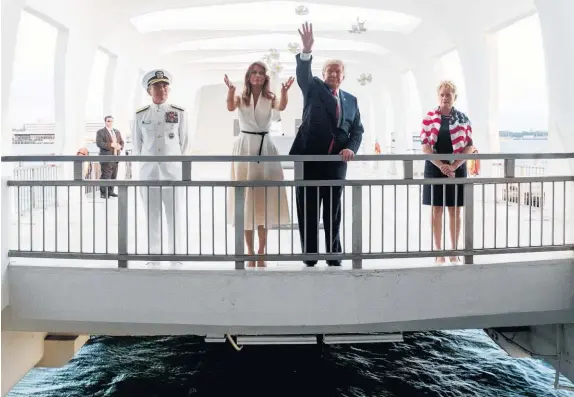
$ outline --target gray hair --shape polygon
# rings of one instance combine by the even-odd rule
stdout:
[[[324,64],[322,71],[323,71],[323,74],[329,66],[334,65],[340,65],[342,69],[343,73],[344,72],[345,66],[343,61],[339,59],[328,59]]]

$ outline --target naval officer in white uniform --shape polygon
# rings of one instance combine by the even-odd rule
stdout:
[[[181,107],[167,103],[172,78],[170,73],[164,70],[152,70],[143,77],[142,84],[151,97],[153,104],[141,108],[136,111],[133,133],[133,149],[134,155],[184,155],[189,153],[189,140],[188,133],[187,112]],[[147,218],[146,224],[149,235],[149,254],[160,254],[162,241],[161,220],[162,202],[165,213],[165,217],[167,225],[167,246],[164,245],[163,253],[167,254],[174,253],[174,243],[177,243],[175,251],[183,254],[185,226],[186,219],[181,210],[183,201],[182,188],[164,187],[160,191],[160,187],[149,187],[149,203],[147,188],[141,187],[140,192],[145,214]],[[182,168],[180,162],[141,162],[140,175],[140,180],[182,180]],[[178,214],[177,221],[174,213]],[[153,261],[151,265],[158,265]],[[165,240],[165,232],[162,239]]]

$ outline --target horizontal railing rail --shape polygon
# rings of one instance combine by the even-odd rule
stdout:
[[[19,209],[9,256],[16,257],[96,260],[115,260],[123,269],[132,261],[233,262],[236,269],[244,269],[246,263],[262,260],[283,262],[350,260],[354,269],[361,269],[365,260],[388,260],[433,257],[464,257],[465,263],[473,263],[475,255],[519,254],[574,250],[574,232],[567,225],[573,214],[572,201],[574,175],[543,176],[516,176],[516,159],[574,159],[574,153],[518,154],[357,156],[356,160],[387,161],[390,157],[403,163],[403,179],[302,180],[296,169],[295,180],[191,180],[191,165],[195,162],[264,161],[294,161],[300,167],[302,161],[332,161],[340,156],[117,156],[113,161],[182,161],[182,180],[83,180],[82,165],[86,160],[95,161],[109,160],[109,156],[49,156],[52,162],[72,162],[74,166],[73,180],[7,180],[8,189],[13,190],[16,203],[21,203],[20,197],[33,189],[44,192],[51,189],[60,205],[53,208],[42,207],[40,211]],[[317,238],[318,252],[307,250],[308,238],[299,238],[299,222],[296,204],[297,188],[303,197],[309,194],[319,197],[319,189],[326,189],[327,197],[323,203],[332,202],[335,189],[341,190],[341,252],[333,252],[322,245],[322,236]],[[462,178],[414,178],[413,160],[473,158],[502,160],[503,176]],[[453,186],[455,194],[462,188],[465,207],[454,210],[452,222],[443,206],[439,227],[430,222],[430,208],[421,203],[422,190]],[[260,255],[246,251],[244,231],[255,229],[255,200],[246,200],[249,194],[262,194],[265,217],[263,228],[268,231],[266,252]],[[174,221],[159,228],[159,249],[150,239],[154,226],[144,214],[154,208],[160,213],[160,225],[172,215],[161,211],[161,201],[166,205],[165,196],[171,201]],[[96,198],[96,187],[117,186],[119,196],[116,200]],[[448,225],[460,224],[461,238],[452,238],[447,248]],[[19,162],[38,161],[44,156],[19,156],[1,158]],[[287,212],[288,221],[267,222],[276,213]],[[333,234],[332,226],[318,221],[316,227]],[[301,207],[304,212],[319,207],[319,201]],[[269,204],[268,195],[280,198]],[[230,207],[241,210],[230,212]]]
[[[0,161],[13,162],[31,162],[35,161],[68,162],[95,161],[102,162],[106,161],[121,162],[240,162],[278,162],[335,161],[340,160],[340,155],[293,155],[259,156],[210,155],[188,155],[160,156],[142,155],[116,156],[112,157],[103,155],[91,156],[56,155],[29,155],[27,156],[3,156]],[[564,159],[574,159],[574,152],[563,152],[559,153],[487,153],[465,154],[397,154],[375,155],[356,155],[353,161],[404,161],[478,159],[483,160],[508,160],[531,159],[547,159],[551,160]]]
[[[7,186],[135,186],[166,187],[170,186],[209,187],[266,187],[301,186],[356,186],[379,185],[460,185],[539,182],[557,182],[574,181],[574,176],[515,177],[483,178],[429,178],[413,180],[409,179],[402,180],[390,179],[348,179],[326,180],[284,180],[280,181],[266,180],[195,180],[191,181],[171,180],[43,180],[33,181],[27,180],[19,181],[13,180],[7,181]]]

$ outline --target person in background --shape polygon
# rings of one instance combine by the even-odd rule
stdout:
[[[439,106],[427,113],[423,120],[421,133],[422,153],[427,154],[468,154],[473,150],[472,131],[471,122],[465,114],[455,108],[454,104],[457,98],[457,87],[452,81],[441,81],[437,89]],[[464,203],[464,185],[430,185],[426,184],[423,188],[422,204],[432,206],[431,220],[432,224],[434,246],[436,250],[441,250],[442,224],[444,208],[448,207],[451,248],[457,250],[461,224],[460,214]],[[466,160],[449,161],[445,160],[426,160],[424,171],[424,178],[467,178]],[[445,257],[437,257],[436,262],[441,264],[445,262]],[[450,257],[450,262],[460,262],[459,257]]]
[[[374,148],[375,154],[379,155],[380,153],[381,155],[381,148],[379,143],[378,140],[375,140],[375,144]]]
[[[83,179],[91,179],[92,171],[92,162],[88,161],[82,163],[82,175]],[[81,156],[88,156],[89,152],[87,148],[83,147],[78,149],[76,155]]]
[[[268,135],[271,127],[272,109],[282,111],[286,109],[288,102],[287,93],[294,81],[292,77],[282,84],[281,95],[279,101],[270,90],[270,78],[267,72],[267,66],[261,62],[255,62],[250,65],[245,74],[243,91],[241,96],[235,96],[235,87],[225,74],[224,82],[228,88],[227,101],[227,110],[232,111],[238,110],[240,133],[235,139],[233,150],[233,156],[253,156],[257,155],[270,156],[280,155],[278,150]],[[258,239],[258,255],[264,255],[266,251],[268,227],[290,223],[286,188],[251,187],[246,189],[245,195],[244,208],[240,209],[244,215],[244,232],[248,255],[254,255],[255,251],[254,238],[254,230],[257,229]],[[275,180],[280,181],[284,179],[284,173],[280,162],[237,162],[231,164],[231,180]],[[231,188],[228,193],[228,222],[235,226],[235,189]],[[266,265],[263,258],[257,261],[258,268]],[[255,267],[255,262],[249,261],[248,266]]]
[[[111,155],[115,156],[119,155],[124,146],[124,142],[121,134],[119,130],[113,128],[114,120],[112,116],[106,116],[104,119],[105,123],[105,127],[97,131],[96,138],[96,143],[100,151],[99,155]],[[117,179],[118,166],[118,162],[101,162],[101,179]],[[101,197],[106,199],[109,197],[118,197],[114,190],[113,186],[101,186],[100,191]]]

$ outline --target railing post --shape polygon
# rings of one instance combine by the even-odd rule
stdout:
[[[507,178],[514,178],[515,176],[515,160],[513,159],[505,159],[504,162],[504,177]]]
[[[413,160],[404,160],[403,162],[404,178],[402,179],[406,179],[411,180],[414,178],[414,169]]]
[[[363,244],[362,239],[362,231],[363,227],[362,222],[362,185],[353,185],[352,190],[352,253],[355,255],[362,254],[362,248]],[[362,269],[362,258],[353,257],[352,262],[352,269]],[[343,195],[344,193],[344,187],[343,189]]]
[[[303,168],[304,162],[299,161],[295,161],[294,164],[294,180],[303,180]]]
[[[74,161],[73,166],[73,179],[76,180],[82,180],[83,178],[83,161]]]
[[[193,164],[189,161],[183,161],[182,164],[182,181],[191,181],[192,165]]]
[[[464,249],[467,251],[474,249],[474,184],[466,184],[464,188],[464,193],[463,197],[464,203]],[[465,255],[465,264],[473,264],[473,255]]]
[[[123,259],[128,253],[128,186],[119,186],[118,189],[118,252],[119,257],[118,262],[118,268],[128,268],[128,263],[127,259]]]
[[[245,216],[244,212],[245,202],[245,195],[246,187],[242,186],[238,186],[234,187],[231,187],[235,190],[234,195],[234,206],[235,228],[235,255],[244,255],[244,220]],[[241,270],[245,269],[245,264],[243,260],[235,260],[235,270]]]
[[[9,293],[10,284],[8,278],[8,273],[7,268],[10,261],[8,254],[10,247],[10,243],[11,237],[14,233],[13,226],[13,217],[15,215],[19,222],[20,215],[15,208],[13,208],[14,203],[10,194],[10,188],[7,184],[9,180],[13,179],[13,164],[3,162],[1,169],[1,184],[0,188],[1,204],[1,216],[3,221],[1,227],[1,294],[2,310],[9,305],[10,294]]]

